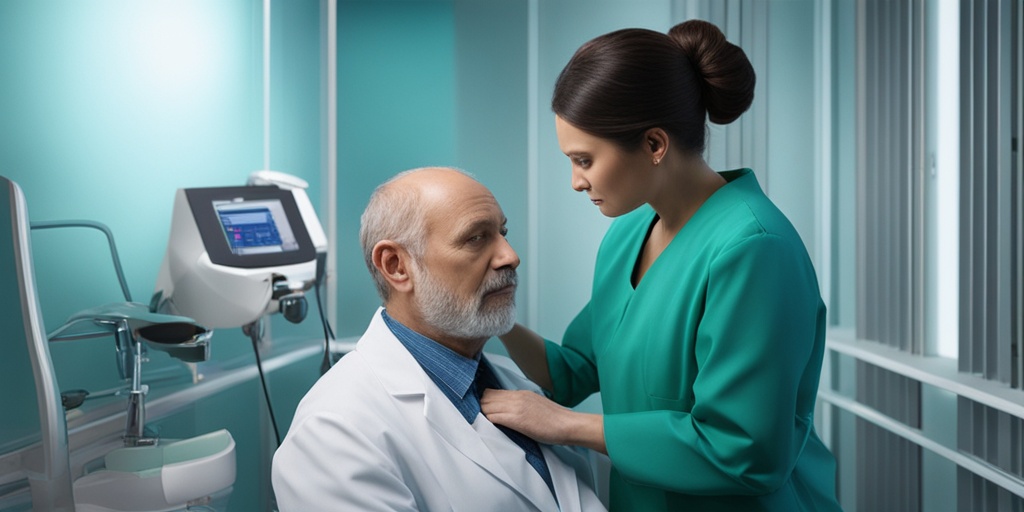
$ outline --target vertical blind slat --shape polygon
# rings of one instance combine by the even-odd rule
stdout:
[[[1017,209],[1017,224],[1016,235],[1017,258],[1014,264],[1015,276],[1013,283],[1016,288],[1016,300],[1014,306],[1016,331],[1013,335],[1013,346],[1015,350],[1016,369],[1012,385],[1019,389],[1024,389],[1024,6],[1016,2],[1013,6],[1015,12],[1013,16],[1016,29],[1012,31],[1014,39],[1016,75],[1017,85],[1014,89],[1013,112],[1017,112],[1017,120],[1013,133],[1016,155],[1014,177],[1017,181],[1016,189],[1017,193],[1014,203]]]

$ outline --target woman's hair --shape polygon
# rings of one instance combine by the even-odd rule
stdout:
[[[612,141],[629,151],[637,149],[646,130],[656,127],[663,128],[684,151],[700,153],[705,148],[706,118],[717,124],[729,124],[748,109],[753,99],[755,73],[743,50],[727,41],[723,33],[713,24],[698,19],[677,24],[666,34],[644,29],[623,29],[597,37],[580,47],[558,77],[552,100],[552,110],[565,121],[586,132]]]

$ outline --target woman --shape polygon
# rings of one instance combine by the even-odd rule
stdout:
[[[558,78],[552,102],[559,144],[572,163],[572,188],[586,193],[604,215],[616,218],[599,248],[591,299],[567,329],[561,345],[545,340],[520,325],[501,340],[527,376],[546,389],[554,402],[528,392],[488,390],[481,404],[486,417],[547,443],[586,446],[608,454],[612,462],[611,510],[770,510],[774,511],[837,510],[834,458],[813,430],[813,413],[824,348],[825,313],[812,264],[794,227],[763,193],[749,168],[716,173],[704,161],[706,118],[721,125],[734,121],[752,103],[755,77],[746,55],[709,22],[689,21],[673,27],[667,35],[643,29],[618,30],[590,41],[579,49]],[[604,415],[584,414],[566,408],[601,390]]]

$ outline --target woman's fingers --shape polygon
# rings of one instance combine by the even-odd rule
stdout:
[[[518,431],[540,442],[551,444],[561,444],[559,429],[561,416],[570,411],[542,396],[529,391],[518,391],[486,389],[480,401],[482,413],[493,423],[503,425]]]

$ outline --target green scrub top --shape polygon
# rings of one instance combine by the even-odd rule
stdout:
[[[635,289],[630,281],[644,243],[657,217],[647,205],[614,221],[599,248],[591,300],[568,327],[561,344],[546,341],[548,364],[554,384],[552,399],[572,407],[594,392],[601,391],[606,444],[614,468],[611,477],[611,509],[627,511],[689,510],[694,511],[839,511],[835,495],[835,460],[813,430],[813,414],[824,349],[825,313],[813,266],[797,231],[761,190],[751,169],[721,172],[727,183],[704,203],[651,266]]]

